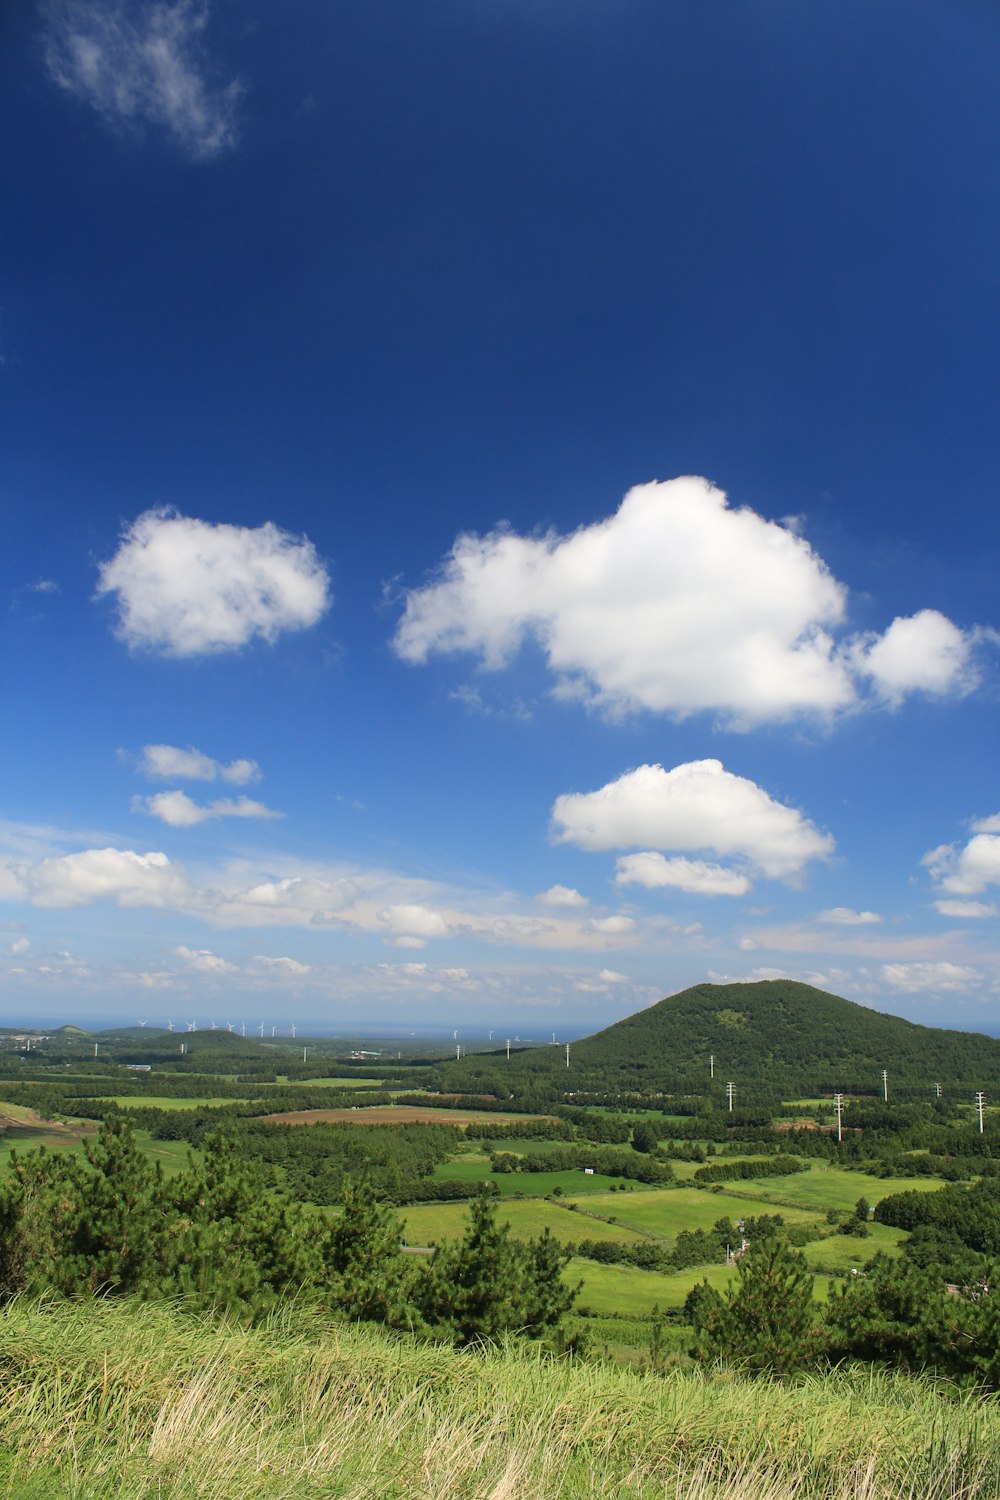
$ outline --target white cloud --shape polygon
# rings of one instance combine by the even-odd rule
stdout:
[[[684,763],[667,772],[661,765],[643,765],[590,794],[565,794],[556,799],[552,815],[555,839],[589,850],[617,849],[634,846],[694,852],[709,851],[717,856],[742,859],[753,869],[775,879],[798,876],[808,860],[828,857],[834,846],[833,838],[818,831],[800,812],[774,800],[754,782],[728,772],[717,759]]]
[[[919,691],[933,695],[966,694],[976,686],[979,677],[972,663],[971,638],[936,610],[925,609],[910,617],[897,617],[882,636],[863,639],[852,644],[852,653],[856,670],[870,677],[878,693],[893,706],[898,705],[909,692]]]
[[[198,804],[179,789],[155,794],[147,798],[137,797],[133,799],[132,810],[146,813],[159,819],[171,827],[184,828],[195,826],[206,821],[224,818],[274,819],[283,815],[261,803],[245,797],[234,799],[219,799],[207,804]]]
[[[751,883],[746,875],[725,867],[680,857],[666,859],[659,853],[649,851],[618,858],[616,884],[621,885],[637,884],[649,889],[668,887],[699,894],[741,896],[749,891]]]
[[[8,863],[2,863],[0,867],[0,900],[9,901],[16,901],[25,897],[26,891],[23,881],[16,871]]]
[[[936,910],[942,915],[950,918],[965,919],[977,919],[997,916],[997,907],[992,903],[970,900],[952,899],[942,899],[934,903]]]
[[[182,945],[175,948],[174,952],[195,972],[210,974],[233,974],[239,972],[238,966],[207,950],[192,950]]]
[[[883,980],[895,990],[905,993],[916,993],[963,992],[981,987],[983,983],[983,975],[978,969],[945,961],[883,964],[881,972]]]
[[[609,969],[602,969],[599,974],[598,978],[606,984],[614,984],[629,983],[628,976]]]
[[[9,952],[14,956],[22,956],[26,954],[30,951],[31,945],[30,940],[24,937],[12,941],[9,947]]]
[[[942,845],[924,855],[922,862],[943,891],[954,896],[976,896],[991,885],[1000,884],[1000,833],[995,831],[1000,825],[1000,814],[973,822],[973,835],[961,850],[954,845]]]
[[[191,889],[185,875],[161,852],[137,853],[133,851],[106,848],[83,851],[75,854],[43,859],[25,870],[23,878],[31,903],[38,907],[63,909],[90,904],[108,898],[124,909],[145,906],[168,908],[185,905],[190,899]]]
[[[588,905],[588,899],[575,889],[557,883],[538,896],[539,902],[549,907],[578,908]]]
[[[397,904],[385,908],[377,914],[379,922],[390,932],[399,938],[422,940],[448,936],[449,925],[440,911],[416,904]]]
[[[489,670],[507,666],[529,636],[544,649],[560,695],[578,698],[611,714],[644,709],[680,717],[703,710],[718,711],[737,729],[805,713],[829,716],[858,704],[857,676],[874,683],[881,701],[896,701],[908,691],[966,691],[971,682],[968,636],[931,610],[892,624],[884,636],[836,640],[833,633],[845,620],[846,590],[796,530],[729,505],[725,494],[700,477],[688,477],[633,487],[614,516],[565,535],[521,536],[508,529],[459,536],[434,581],[410,591],[393,643],[402,659],[419,664],[433,654],[475,653]]]
[[[303,976],[311,972],[311,966],[300,962],[288,956],[275,956],[255,955],[253,961],[269,970],[296,976]]]
[[[152,780],[193,780],[210,782],[217,778],[238,785],[246,785],[259,780],[261,775],[260,768],[254,760],[238,759],[226,764],[213,759],[193,747],[182,748],[165,744],[149,744],[143,747],[139,763],[139,770]]]
[[[110,126],[140,130],[148,125],[165,132],[185,153],[195,159],[210,159],[235,144],[238,131],[237,106],[244,89],[237,81],[214,87],[199,43],[208,19],[208,6],[199,0],[146,0],[139,6],[132,0],[48,0],[46,13],[45,60],[52,80],[78,100],[90,105]]]
[[[627,916],[618,914],[603,918],[592,918],[586,925],[588,930],[597,934],[614,937],[622,936],[630,934],[637,930],[637,924],[635,920]]]
[[[329,606],[328,575],[312,544],[267,523],[257,529],[209,523],[163,509],[146,511],[126,531],[116,554],[101,567],[97,595],[116,595],[119,615],[117,633],[131,649],[146,648],[174,657],[189,657],[239,649],[257,636],[271,643],[281,632],[314,626]]]
[[[829,924],[851,926],[876,925],[882,923],[882,917],[876,913],[869,911],[859,911],[845,907],[837,907],[821,911],[818,915],[818,921]]]

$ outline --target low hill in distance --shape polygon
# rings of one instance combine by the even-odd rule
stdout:
[[[985,1089],[1000,1086],[1000,1040],[985,1035],[926,1027],[866,1007],[794,980],[768,980],[755,983],[698,984],[571,1045],[569,1073],[561,1046],[519,1053],[507,1064],[502,1054],[491,1060],[490,1071],[519,1083],[562,1074],[567,1091],[703,1092],[709,1082],[714,1056],[714,1084],[719,1090],[732,1080],[744,1101],[759,1092],[812,1093],[820,1089],[881,1093],[883,1068],[889,1073],[889,1087],[931,1088],[935,1082]],[[450,1086],[470,1087],[475,1076],[483,1082],[482,1058],[470,1058],[447,1069]]]

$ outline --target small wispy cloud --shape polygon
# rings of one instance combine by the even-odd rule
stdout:
[[[127,0],[50,0],[45,6],[45,63],[53,81],[73,97],[90,106],[112,127],[142,131],[147,125],[165,132],[187,155],[197,160],[209,160],[235,145],[238,138],[238,106],[245,89],[239,80],[217,83],[201,42],[210,11],[203,0],[156,0],[138,5]]]
[[[209,821],[227,818],[272,819],[284,816],[262,803],[246,797],[218,799],[208,804],[198,804],[183,791],[173,790],[158,793],[146,798],[136,797],[132,803],[132,811],[145,813],[158,818],[170,827],[187,828]]]
[[[820,912],[817,917],[820,922],[833,925],[852,926],[879,925],[882,921],[882,917],[877,913],[865,910],[860,911],[845,907],[834,907]]]
[[[238,785],[259,781],[261,774],[259,764],[244,757],[225,764],[214,759],[192,746],[185,748],[159,743],[144,745],[137,766],[143,775],[156,780],[193,780],[209,782],[217,778]]]

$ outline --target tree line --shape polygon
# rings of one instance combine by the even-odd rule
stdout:
[[[0,1293],[169,1297],[198,1308],[225,1311],[253,1321],[290,1296],[311,1300],[346,1318],[374,1321],[466,1345],[514,1334],[536,1339],[555,1337],[577,1294],[561,1278],[568,1257],[548,1232],[524,1244],[512,1240],[488,1192],[475,1199],[463,1239],[427,1255],[406,1254],[399,1220],[365,1177],[343,1179],[338,1215],[311,1212],[276,1193],[271,1175],[258,1164],[242,1161],[227,1138],[215,1137],[205,1143],[204,1159],[169,1180],[139,1151],[129,1122],[111,1118],[79,1155],[38,1151],[13,1158],[11,1175],[0,1191]]]

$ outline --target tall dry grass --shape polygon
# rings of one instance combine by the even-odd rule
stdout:
[[[1000,1410],[994,1402],[950,1394],[922,1381],[841,1373],[784,1385],[704,1372],[675,1372],[659,1379],[605,1365],[569,1365],[519,1346],[480,1355],[399,1340],[356,1326],[326,1325],[292,1307],[262,1328],[224,1327],[170,1306],[110,1303],[13,1303],[0,1317],[0,1495],[26,1500],[329,1500],[733,1500],[983,1500],[1000,1495]]]

